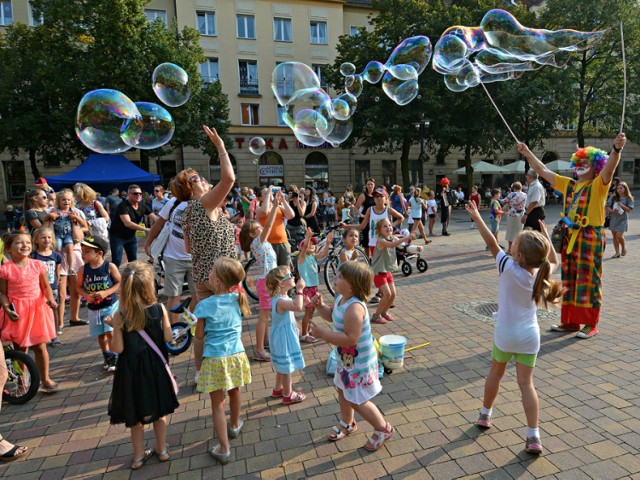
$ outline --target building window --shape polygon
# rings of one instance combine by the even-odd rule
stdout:
[[[382,182],[388,189],[397,183],[396,176],[396,171],[397,171],[396,167],[397,163],[396,160],[382,160]]]
[[[166,11],[163,10],[145,9],[145,15],[149,23],[153,23],[156,19],[161,19],[166,26],[167,22],[167,15]]]
[[[292,42],[292,33],[291,26],[292,28],[291,19],[278,18],[274,18],[274,41],[281,42]]]
[[[4,161],[3,165],[5,181],[5,187],[8,199],[14,200],[19,199],[23,199],[26,189],[26,175],[24,162],[18,161]]]
[[[283,116],[285,112],[285,107],[278,104],[277,109],[277,125],[280,126],[288,126],[285,121],[284,122]]]
[[[13,19],[12,14],[12,6],[11,1],[0,1],[0,25],[8,25],[12,24]]]
[[[43,24],[43,16],[42,12],[37,17],[34,13],[33,7],[30,3],[29,6],[29,25],[32,26],[38,26]]]
[[[248,95],[259,95],[259,89],[257,67],[257,61],[250,61],[240,60],[239,63],[240,93]]]
[[[209,171],[210,175],[209,180],[210,183],[214,184],[220,181],[221,177],[221,171],[219,156],[215,155],[211,156],[209,164]],[[233,169],[234,173],[237,174],[237,162],[235,157],[231,154],[229,154],[229,158],[231,162]]]
[[[211,83],[219,81],[219,66],[218,59],[214,58],[208,58],[204,63],[200,64],[200,70],[204,83]]]
[[[276,86],[279,98],[290,98],[294,93],[294,84],[293,67],[290,63],[286,63],[283,67],[277,69],[276,74]],[[283,62],[277,62],[276,65],[279,65]]]
[[[241,125],[260,125],[259,114],[259,104],[241,104]]]
[[[354,191],[363,191],[364,185],[366,184],[366,180],[371,177],[370,172],[370,160],[355,160],[355,182]]]
[[[237,38],[256,39],[255,32],[255,17],[247,15],[237,15]]]
[[[327,22],[310,21],[310,44],[328,44],[327,35]]]
[[[313,64],[312,63],[312,68],[315,73],[319,79],[321,88],[326,91],[328,90],[328,84],[326,80],[326,79],[322,73],[322,69],[325,65]]]
[[[349,34],[351,37],[358,36],[359,34],[358,27],[354,26],[350,26]]]
[[[215,12],[197,12],[197,23],[198,29],[201,35],[208,36],[216,36],[215,19]]]
[[[156,165],[157,171],[161,176],[161,181],[166,185],[170,180],[176,176],[177,172],[176,161],[174,160],[159,160]]]
[[[314,188],[318,193],[322,193],[329,186],[328,182],[329,178],[329,167],[327,158],[322,152],[312,152],[307,157],[305,161],[305,186]]]

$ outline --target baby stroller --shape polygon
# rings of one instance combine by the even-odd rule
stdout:
[[[416,260],[416,267],[420,273],[426,272],[428,268],[428,264],[426,260],[421,258],[421,253],[422,247],[414,245],[408,244],[406,242],[396,247],[396,255],[398,264],[401,268],[402,273],[405,277],[411,275],[413,270],[412,266],[409,262],[414,259]]]

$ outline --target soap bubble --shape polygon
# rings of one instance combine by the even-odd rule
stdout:
[[[405,64],[395,65],[389,68],[388,72],[396,78],[400,80],[417,80],[418,74],[415,68],[411,65]]]
[[[142,116],[143,126],[143,130],[135,147],[142,149],[152,149],[157,148],[168,143],[173,136],[175,129],[175,123],[169,112],[164,108],[154,103],[144,102],[136,102],[135,104]]]
[[[249,150],[255,155],[262,155],[266,150],[266,144],[263,138],[259,137],[252,137],[249,142]]]
[[[309,129],[313,130],[312,124],[317,129],[324,131],[328,128],[330,119],[332,118],[332,101],[330,96],[322,89],[304,89],[295,93],[285,107],[282,117],[286,124],[295,131],[300,128],[306,135],[315,135],[320,136],[321,131],[309,131]],[[298,125],[299,120],[305,123],[303,125]],[[310,112],[314,113],[312,116]]]
[[[330,133],[323,135],[324,140],[332,144],[335,143],[339,144],[345,141],[351,134],[353,130],[353,120],[351,119],[341,121],[335,119],[332,123],[332,128]]]
[[[78,105],[75,130],[78,137],[83,144],[94,152],[108,154],[125,152],[137,144],[143,130],[143,123],[142,116],[135,104],[121,92],[109,89],[98,89],[85,94]]]
[[[356,97],[348,93],[346,93],[339,96],[332,101],[333,117],[339,120],[345,120],[351,117],[355,112],[357,104],[357,100]]]
[[[363,73],[363,77],[368,83],[375,84],[379,82],[385,72],[386,68],[381,62],[375,61],[370,61],[366,66]]]
[[[400,65],[411,65],[417,72],[417,74],[421,74],[428,64],[432,54],[432,47],[429,38],[425,36],[415,36],[403,40],[393,51],[385,64],[387,68]]]
[[[271,83],[271,87],[278,102],[281,106],[285,106],[294,94],[300,90],[311,89],[320,89],[320,81],[316,74],[310,67],[303,63],[299,62],[284,62],[277,65],[272,74]]]
[[[363,82],[362,75],[358,74],[357,75],[353,75],[346,77],[345,82],[345,91],[356,97],[357,97],[362,93],[363,87]]]
[[[177,107],[186,103],[190,96],[189,81],[187,72],[179,66],[172,63],[163,63],[156,67],[152,76],[152,83],[153,89],[159,99],[166,105],[173,107]]]
[[[374,100],[376,103],[379,102],[380,98],[379,96],[375,96],[374,99]]]
[[[346,62],[341,64],[340,68],[340,72],[343,76],[347,76],[354,75],[356,71],[356,66],[352,63]]]
[[[259,160],[258,158],[254,158],[252,161],[253,166],[254,165],[258,165],[259,164]]]
[[[382,82],[382,87],[389,98],[399,105],[405,105],[411,102],[418,94],[418,84],[417,80],[408,80],[404,81],[396,78],[388,72],[384,76]]]

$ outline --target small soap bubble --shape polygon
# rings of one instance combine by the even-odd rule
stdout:
[[[386,69],[386,68],[381,62],[375,61],[370,61],[366,66],[363,74],[363,78],[369,83],[374,84],[378,83],[384,74]]]
[[[146,102],[136,102],[135,104],[142,116],[143,124],[143,130],[135,147],[142,149],[152,149],[160,147],[168,143],[173,136],[175,129],[175,123],[169,112],[164,108],[154,103]]]
[[[380,98],[381,97],[377,96],[373,98],[375,99],[374,100],[376,103],[379,102]]]
[[[262,155],[266,150],[266,144],[263,138],[259,137],[253,137],[249,142],[249,150],[255,155]]]
[[[346,62],[341,64],[340,68],[340,72],[343,76],[347,76],[354,75],[356,71],[356,68],[354,64],[349,62]]]
[[[128,150],[137,144],[143,130],[143,121],[142,116],[135,104],[125,95],[117,90],[105,89],[98,89],[85,94],[78,105],[75,130],[78,137],[85,146],[95,152],[106,154],[121,153]]]
[[[253,166],[254,165],[258,165],[259,161],[258,158],[254,158],[252,161]]]
[[[179,66],[172,63],[164,63],[157,66],[154,71],[152,77],[152,87],[158,98],[166,105],[172,107],[177,107],[182,105],[187,102],[191,94],[189,87],[189,80],[187,72]]]

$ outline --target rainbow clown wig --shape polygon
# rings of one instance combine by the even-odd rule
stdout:
[[[600,149],[589,146],[584,148],[580,148],[571,156],[571,168],[587,167],[591,167],[596,175],[600,173],[606,164],[608,159],[608,156],[606,152]]]
[[[450,184],[450,180],[446,177],[445,177],[441,179],[439,183],[441,187],[442,186],[448,186]]]

